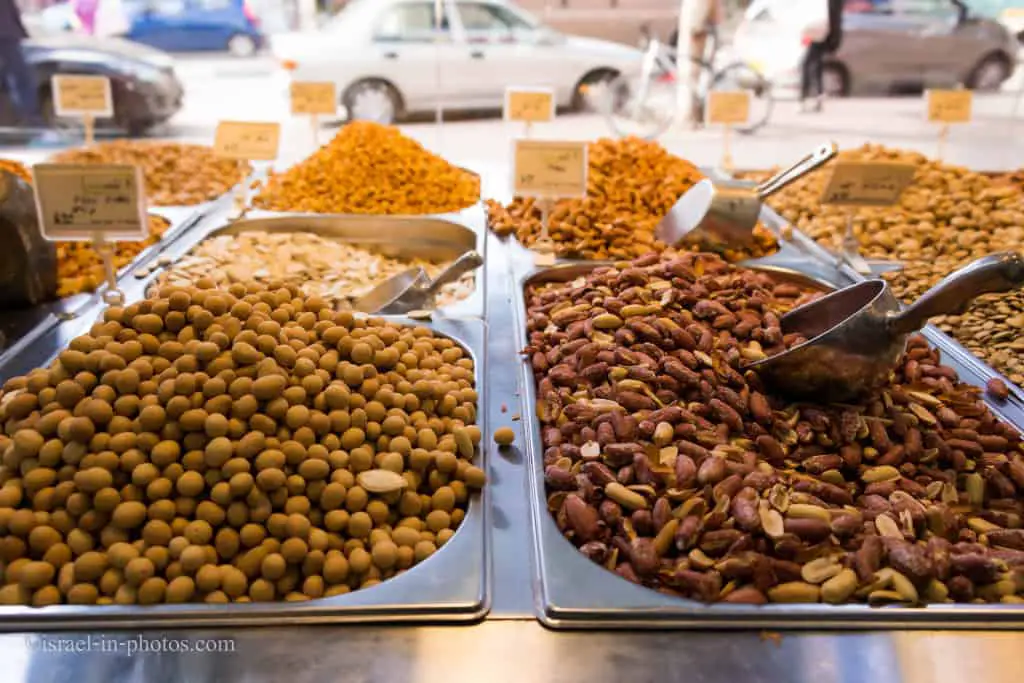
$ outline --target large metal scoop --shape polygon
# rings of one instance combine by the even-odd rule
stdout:
[[[1004,252],[983,257],[946,277],[903,311],[886,281],[872,280],[850,286],[789,312],[781,321],[783,335],[798,334],[809,340],[782,353],[751,364],[769,386],[788,396],[829,401],[845,401],[885,384],[905,348],[907,336],[925,325],[931,317],[960,312],[977,296],[988,293],[1012,291],[1024,284],[1024,257],[1014,252]]]
[[[830,160],[838,152],[835,143],[823,144],[792,166],[778,173],[759,185],[753,186],[715,184],[707,179],[700,181],[680,197],[656,228],[656,238],[671,246],[677,246],[695,231],[699,231],[730,245],[748,245],[754,242],[753,230],[757,224],[764,200],[796,180]]]
[[[483,259],[477,251],[472,250],[462,254],[431,282],[421,267],[411,268],[388,279],[352,303],[354,310],[368,313],[399,314],[422,309],[432,308],[434,299],[441,288],[445,285],[456,281],[465,274],[483,265]]]

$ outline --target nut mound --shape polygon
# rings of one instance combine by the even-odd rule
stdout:
[[[549,217],[549,234],[559,257],[586,259],[630,259],[666,246],[653,238],[656,226],[681,195],[704,177],[690,162],[670,154],[657,143],[634,137],[621,139],[601,139],[588,145],[588,192],[586,198],[561,200],[554,205]],[[541,211],[533,198],[516,197],[507,207],[493,200],[487,201],[490,228],[498,235],[514,234],[524,246],[532,246],[541,235]],[[766,229],[758,228],[758,246],[753,252],[741,254],[722,245],[696,244],[694,248],[721,251],[735,259],[770,253],[776,249],[775,239]]]
[[[920,335],[913,337],[889,387],[857,405],[792,404],[765,392],[756,375],[741,365],[786,347],[775,308],[792,303],[791,285],[775,285],[767,275],[733,267],[713,256],[686,254],[659,261],[655,254],[625,267],[604,267],[570,283],[528,292],[530,357],[536,380],[549,508],[566,537],[589,558],[629,580],[669,594],[710,602],[820,602],[833,603],[1024,602],[1024,450],[1019,433],[989,412],[976,388],[961,384]]]
[[[397,128],[369,122],[357,121],[344,126],[331,141],[305,160],[283,173],[270,175],[254,201],[254,206],[267,210],[323,213],[390,214],[426,214],[458,211],[478,202],[480,194],[479,178],[424,149],[418,142],[402,135]]]
[[[843,151],[840,158],[901,161],[919,166],[913,184],[906,189],[898,206],[881,209],[861,208],[855,214],[854,229],[866,257],[904,261],[905,270],[884,275],[902,301],[912,301],[953,271],[982,256],[1004,250],[1021,250],[1024,242],[1024,212],[1021,208],[1024,188],[1010,179],[994,177],[931,160],[920,154],[868,144],[860,149]],[[1024,323],[1024,297],[1018,292],[985,296],[976,300],[963,315],[938,317],[931,321],[1016,383],[1024,388],[1024,343],[1018,333]],[[830,172],[826,167],[803,178],[771,198],[768,203],[799,228],[828,248],[838,248],[846,227],[846,208],[820,205],[819,199]]]
[[[14,160],[4,159],[0,159],[0,170],[10,173],[20,178],[31,185],[33,181],[31,171],[23,164]]]
[[[228,191],[248,175],[249,164],[218,157],[210,146],[164,142],[144,142],[118,140],[96,144],[90,147],[69,150],[56,155],[53,160],[57,163],[80,164],[127,164],[142,167],[148,203],[155,206],[194,205],[215,199]]]
[[[0,395],[0,560],[3,568],[0,604],[137,604],[315,599],[375,585],[426,559],[449,540],[463,520],[471,491],[484,486],[484,471],[470,464],[480,440],[473,363],[456,343],[424,329],[333,312],[320,297],[304,297],[297,289],[235,284],[228,290],[198,288],[164,287],[156,297],[122,308],[109,308],[87,335],[76,338],[51,366],[8,381]]]
[[[299,286],[308,294],[324,298],[330,306],[351,310],[353,301],[387,279],[412,267],[421,266],[432,279],[440,274],[448,264],[431,262],[420,259],[407,260],[389,257],[371,250],[333,240],[308,232],[274,232],[249,231],[236,234],[218,235],[203,241],[159,278],[159,283],[188,287],[204,277],[224,289],[235,282],[261,281],[278,281]],[[467,273],[456,282],[442,287],[436,302],[438,307],[447,306],[465,298],[474,291],[476,273]]]
[[[55,242],[58,260],[57,265],[58,288],[57,297],[65,297],[94,290],[105,282],[105,274],[102,258],[89,241]],[[165,219],[154,215],[149,215],[149,235],[145,240],[136,242],[114,242],[114,259],[115,268],[120,269],[127,265],[146,248],[158,242],[171,224]]]

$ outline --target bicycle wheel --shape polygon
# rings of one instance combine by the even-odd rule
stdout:
[[[675,116],[676,102],[675,84],[670,74],[664,72],[645,78],[639,74],[621,74],[609,83],[601,99],[603,115],[611,131],[619,137],[635,136],[650,140],[654,139],[666,131],[672,123]]]
[[[751,100],[749,122],[743,125],[734,127],[736,131],[746,134],[752,134],[764,126],[770,117],[774,104],[770,83],[761,72],[749,64],[742,62],[734,62],[715,72],[711,85],[712,90],[740,90],[749,92]]]

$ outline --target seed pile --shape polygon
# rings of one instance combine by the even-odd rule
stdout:
[[[548,506],[566,537],[592,560],[627,579],[669,594],[710,602],[848,603],[1024,602],[1024,460],[1020,435],[989,412],[975,388],[962,384],[921,336],[913,337],[889,386],[856,404],[818,405],[788,402],[765,391],[755,373],[742,371],[743,363],[779,352],[795,341],[783,336],[776,307],[792,305],[795,288],[707,255],[684,255],[659,260],[654,254],[624,267],[604,267],[568,284],[542,287],[528,293],[528,348],[538,388]]]
[[[80,164],[126,164],[142,167],[148,203],[155,206],[194,205],[215,199],[228,191],[248,175],[249,164],[219,157],[209,146],[163,142],[144,142],[118,140],[96,144],[90,147],[69,150],[56,155],[53,160],[57,163]]]
[[[91,242],[79,241],[71,242],[56,242],[57,258],[58,297],[64,297],[94,290],[106,281],[102,258]],[[145,240],[136,242],[114,242],[114,267],[119,269],[127,265],[146,248],[158,242],[171,224],[165,219],[154,215],[149,215],[149,235]]]
[[[692,163],[670,154],[657,143],[633,137],[621,139],[602,139],[588,145],[588,196],[581,199],[565,199],[555,203],[550,213],[548,228],[557,256],[564,258],[591,259],[629,259],[666,246],[655,239],[653,230],[679,197],[704,177]],[[541,235],[541,210],[533,198],[516,197],[507,207],[493,200],[487,200],[490,227],[498,235],[514,235],[525,246],[533,246]],[[766,254],[776,250],[775,240],[768,231],[758,228],[758,246],[751,252],[742,254],[723,245],[700,243],[694,247],[723,252],[730,260]]]
[[[248,231],[235,234],[218,235],[204,241],[160,277],[159,283],[186,287],[203,278],[212,280],[217,287],[225,288],[233,283],[253,281],[279,281],[298,285],[308,294],[322,297],[330,305],[350,310],[352,302],[387,279],[413,267],[421,266],[432,279],[440,274],[448,264],[416,259],[409,260],[391,257],[363,248],[329,239],[307,232],[276,232]],[[450,305],[469,296],[474,291],[475,273],[468,273],[456,282],[442,287],[437,299],[437,307]]]
[[[0,159],[0,171],[5,171],[14,175],[20,178],[26,182],[32,185],[32,177],[31,173],[27,167],[21,163],[17,161],[5,159]]]
[[[283,173],[271,175],[253,202],[256,207],[269,210],[321,213],[389,214],[427,214],[453,212],[466,208],[479,201],[480,189],[479,178],[424,149],[418,142],[402,135],[397,128],[369,122],[353,122],[342,128],[330,143],[322,147],[307,159]]]
[[[51,366],[8,381],[0,395],[0,568],[0,604],[132,604],[306,600],[373,586],[423,561],[451,538],[463,519],[471,492],[484,484],[484,471],[471,464],[479,438],[473,363],[460,346],[421,327],[411,327],[334,312],[321,297],[303,297],[296,288],[234,284],[226,292],[204,282],[193,288],[164,287],[155,298],[108,311],[87,335],[76,338]]]
[[[884,275],[904,302],[914,300],[949,273],[982,256],[1003,250],[1024,250],[1024,188],[961,168],[930,160],[919,154],[870,145],[841,153],[845,158],[894,160],[912,163],[919,167],[913,184],[905,191],[898,206],[881,209],[859,208],[854,219],[854,230],[860,241],[861,253],[870,258],[897,259],[907,264],[903,271]],[[1019,385],[1024,386],[1024,347],[1019,340],[1024,301],[1017,294],[985,296],[975,301],[964,315],[937,319],[933,322]],[[827,167],[801,179],[769,200],[769,204],[800,229],[827,247],[837,248],[846,228],[846,213],[843,207],[822,206],[819,199],[830,172]]]

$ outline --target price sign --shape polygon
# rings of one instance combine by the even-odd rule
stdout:
[[[60,240],[139,241],[149,235],[141,168],[128,165],[90,165],[40,164],[33,167],[35,197],[43,236],[50,241]]]
[[[928,121],[945,124],[968,123],[972,117],[973,94],[968,90],[927,90]]]
[[[290,87],[291,101],[291,111],[293,115],[335,115],[338,109],[336,87],[333,82],[292,82]]]
[[[570,197],[584,197],[587,191],[587,146],[585,142],[573,142],[526,140],[516,140],[514,152],[513,190],[516,195],[547,198]]]
[[[555,118],[555,97],[553,89],[535,88],[524,88],[508,87],[505,92],[504,111],[505,121],[519,121],[528,123],[543,122],[549,122]]]
[[[833,171],[821,198],[822,204],[829,204],[851,206],[887,206],[897,203],[904,189],[913,179],[916,169],[914,165],[896,162],[837,161],[833,166]]]
[[[94,76],[56,75],[51,78],[52,90],[54,94],[54,107],[57,117],[83,117],[108,118],[114,115],[110,81],[107,77]]]
[[[750,116],[750,93],[745,91],[710,91],[707,110],[707,122],[711,124],[732,125],[746,123]]]
[[[227,158],[242,160],[273,160],[277,158],[280,138],[280,123],[221,121],[217,127],[214,146],[217,154]]]

